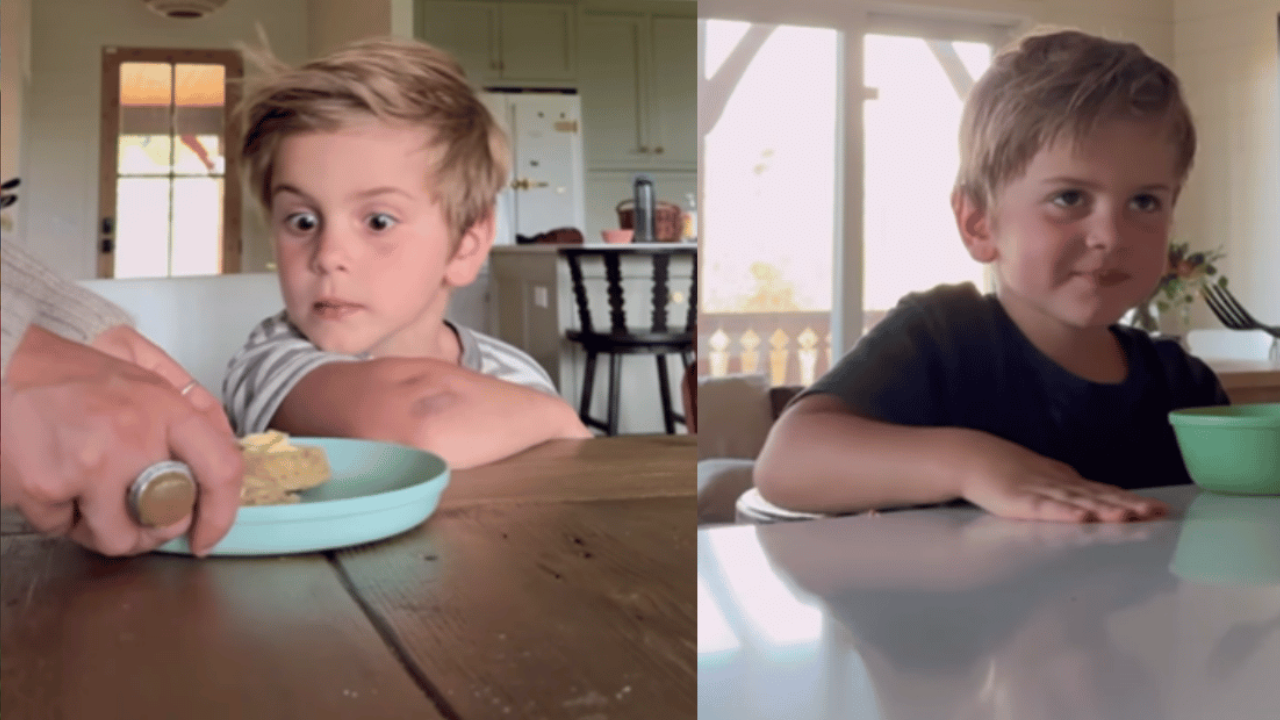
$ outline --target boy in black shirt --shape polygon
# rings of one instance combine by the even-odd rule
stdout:
[[[996,58],[967,99],[961,126],[961,166],[951,202],[962,238],[973,259],[993,265],[999,288],[994,296],[981,297],[972,286],[945,286],[910,295],[827,374],[800,395],[774,427],[755,467],[755,482],[766,499],[788,509],[816,512],[841,512],[965,499],[1003,517],[1073,521],[1123,521],[1155,518],[1167,511],[1163,504],[1128,490],[1189,482],[1166,415],[1172,409],[1229,402],[1212,370],[1170,341],[1154,342],[1143,333],[1115,324],[1126,311],[1150,295],[1165,267],[1173,207],[1195,154],[1194,127],[1173,72],[1134,45],[1067,31],[1028,37]]]

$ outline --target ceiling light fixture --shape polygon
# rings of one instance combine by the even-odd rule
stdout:
[[[144,4],[153,11],[165,17],[180,19],[193,19],[202,18],[214,12],[226,4],[227,0],[143,0]]]

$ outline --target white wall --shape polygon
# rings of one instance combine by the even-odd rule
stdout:
[[[95,232],[99,165],[99,134],[101,55],[103,46],[146,47],[234,48],[236,42],[255,43],[255,23],[263,24],[276,54],[289,63],[307,58],[306,0],[235,1],[205,19],[171,20],[151,12],[138,0],[39,0],[32,4],[32,79],[26,96],[25,145],[22,156],[21,231],[27,245],[48,264],[76,280],[96,276]],[[267,245],[262,237],[245,237],[247,270],[261,269]],[[253,226],[246,212],[246,231]]]
[[[1176,69],[1183,81],[1195,118],[1200,141],[1194,169],[1180,204],[1176,236],[1197,246],[1212,247],[1222,242],[1229,254],[1222,266],[1237,297],[1261,321],[1280,326],[1280,71],[1278,65],[1277,15],[1280,9],[1278,0],[1175,0],[1174,52]],[[1221,327],[1201,303],[1192,322],[1195,327]]]
[[[1277,69],[1276,0],[936,0],[928,4],[896,2],[830,2],[826,0],[700,0],[699,16],[833,27],[848,32],[844,72],[847,77],[861,77],[860,38],[867,12],[887,12],[1014,22],[1023,29],[1039,24],[1071,26],[1105,36],[1135,42],[1181,75],[1201,138],[1196,165],[1178,208],[1174,237],[1204,248],[1223,243],[1230,255],[1223,268],[1243,301],[1274,323],[1280,323],[1280,80]],[[845,138],[847,172],[842,200],[845,213],[844,296],[837,304],[858,310],[835,320],[850,342],[861,334],[861,177],[860,120],[853,118]],[[1218,326],[1202,306],[1193,319],[1193,327]],[[846,105],[847,115],[857,110],[856,101]]]
[[[307,0],[308,12],[308,31],[311,55],[318,57],[326,54],[357,38],[390,34],[392,9],[390,0]]]
[[[0,179],[8,179],[20,175],[22,120],[29,69],[30,0],[5,0],[0,6],[0,101]]]

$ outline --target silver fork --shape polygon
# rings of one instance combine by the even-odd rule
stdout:
[[[1274,337],[1268,357],[1273,361],[1280,361],[1280,326],[1265,325],[1252,316],[1225,287],[1210,285],[1202,289],[1202,294],[1207,304],[1226,328],[1237,330],[1260,330]]]

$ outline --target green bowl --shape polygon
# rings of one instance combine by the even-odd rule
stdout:
[[[1187,470],[1194,482],[1206,490],[1227,494],[1248,495],[1280,495],[1280,403],[1266,403],[1192,408],[1173,411],[1169,415]]]

